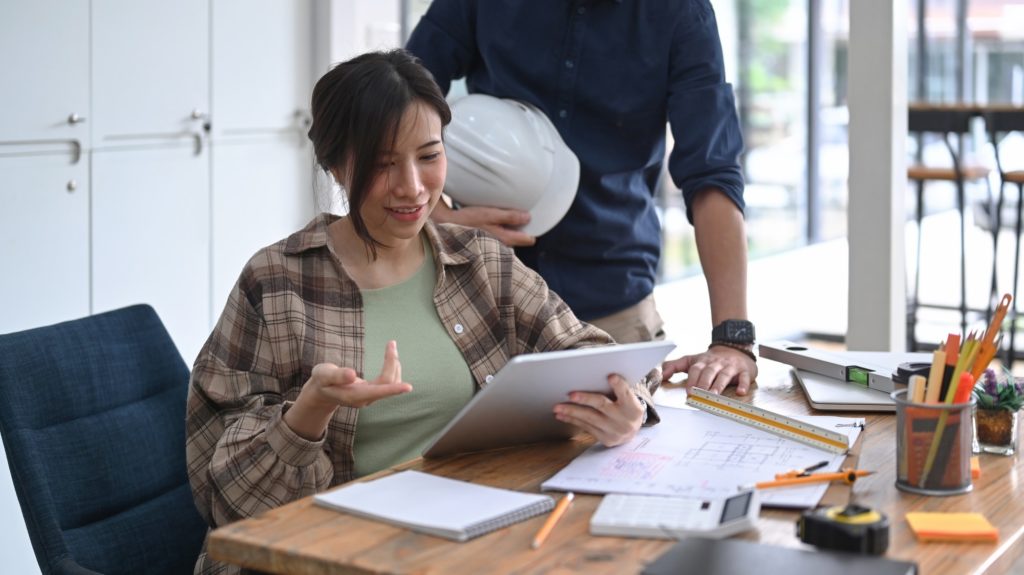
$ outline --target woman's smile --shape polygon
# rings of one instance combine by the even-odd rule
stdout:
[[[421,205],[409,206],[394,206],[385,208],[389,215],[400,222],[417,222],[424,214],[427,204],[419,204]]]

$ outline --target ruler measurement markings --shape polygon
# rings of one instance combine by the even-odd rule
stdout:
[[[843,453],[849,450],[848,439],[845,435],[782,415],[716,395],[706,391],[694,388],[688,394],[687,403],[694,407],[720,415],[729,419],[791,439],[836,453]]]

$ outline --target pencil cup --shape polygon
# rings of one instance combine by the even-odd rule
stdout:
[[[972,397],[969,403],[949,404],[944,403],[926,404],[907,402],[907,390],[899,390],[890,394],[896,405],[897,488],[904,491],[927,495],[953,495],[967,492],[972,489],[970,466],[973,430],[971,414],[975,401]]]

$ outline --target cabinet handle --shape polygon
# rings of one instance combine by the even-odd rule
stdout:
[[[86,122],[86,118],[75,113],[71,113],[67,119],[67,123],[71,125],[75,125],[77,124]]]
[[[66,188],[69,193],[72,193],[77,190],[77,184],[76,180],[73,179],[68,181]]]
[[[69,141],[72,147],[72,151],[73,155],[71,163],[72,165],[76,164],[80,161],[82,153],[82,146],[80,141],[76,139]]]

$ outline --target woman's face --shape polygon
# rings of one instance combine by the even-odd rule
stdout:
[[[386,245],[396,245],[396,241],[409,240],[417,237],[440,197],[445,182],[447,162],[442,141],[442,125],[439,115],[431,106],[415,100],[404,112],[399,124],[393,149],[381,150],[377,160],[377,174],[360,209],[360,213],[371,236]]]

